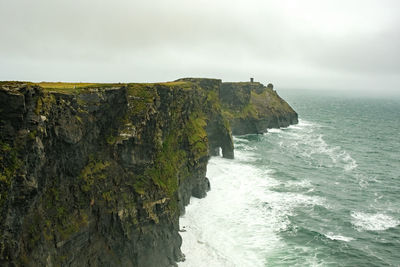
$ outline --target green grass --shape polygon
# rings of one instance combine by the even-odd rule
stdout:
[[[251,117],[252,118],[257,118],[258,116],[257,110],[255,106],[253,104],[249,103],[241,109],[237,110],[235,109],[231,109],[231,108],[227,106],[223,106],[222,109],[224,117],[230,120],[237,118],[239,118],[243,119]]]
[[[79,177],[82,179],[83,183],[81,187],[83,191],[88,192],[94,184],[95,182],[99,180],[103,180],[107,178],[107,175],[105,171],[110,165],[110,162],[98,160],[100,161],[97,161],[93,158],[95,157],[91,157],[88,164],[83,168]]]
[[[27,84],[31,85],[36,85],[42,87],[46,91],[52,91],[60,93],[71,94],[75,94],[84,93],[90,91],[90,89],[104,89],[114,87],[118,87],[127,86],[132,89],[132,88],[145,87],[149,88],[157,86],[164,86],[172,88],[179,88],[188,89],[192,87],[191,83],[187,82],[180,81],[178,82],[173,82],[151,83],[79,83],[57,82],[50,82],[30,83]]]
[[[189,119],[185,126],[184,130],[188,138],[189,144],[191,147],[191,152],[194,153],[195,161],[207,154],[207,145],[208,143],[207,138],[207,134],[205,130],[205,126],[207,125],[205,115],[199,112],[193,112],[189,117]]]
[[[5,142],[0,141],[0,211],[2,210],[8,196],[8,192],[13,181],[18,171],[22,166],[23,163],[19,157],[19,154],[16,148]]]
[[[166,193],[171,198],[178,188],[178,179],[177,175],[183,163],[185,163],[186,153],[183,149],[179,149],[178,138],[177,134],[170,134],[163,143],[162,149],[158,152],[155,160],[154,167],[150,168],[145,171],[144,176],[150,179],[157,185],[161,187]]]
[[[33,83],[34,85],[38,85],[43,88],[46,89],[73,89],[86,88],[92,86],[99,85],[95,83],[77,83],[59,82],[41,82],[39,83]]]

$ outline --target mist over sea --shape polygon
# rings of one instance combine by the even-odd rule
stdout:
[[[210,160],[207,175],[211,183],[211,190],[206,198],[192,200],[180,222],[183,240],[182,249],[187,259],[178,266],[392,266],[400,266],[400,99],[373,99],[317,94],[301,91],[278,91],[299,114],[300,124],[283,129],[272,129],[264,135],[235,136],[235,160],[214,157]]]

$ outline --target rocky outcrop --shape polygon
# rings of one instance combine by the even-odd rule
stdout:
[[[233,150],[233,143],[230,141],[232,133],[231,134],[230,126],[228,120],[224,117],[222,113],[220,100],[219,98],[222,81],[214,79],[185,78],[176,81],[182,81],[194,83],[201,87],[206,89],[207,97],[207,101],[212,104],[210,107],[213,112],[208,112],[213,115],[209,116],[210,120],[206,127],[207,134],[209,138],[210,155],[215,156],[220,155],[219,149],[221,148],[223,156],[231,159],[234,157]]]
[[[208,158],[222,149],[223,157],[233,158],[233,145],[229,125],[222,115],[220,102],[218,98],[221,81],[209,79],[186,79],[169,83],[147,84],[76,84],[39,84],[3,82],[0,86],[0,266],[171,266],[184,257],[180,251],[179,218],[191,196],[204,197],[210,186],[205,174]]]
[[[266,132],[268,128],[275,128],[286,127],[292,124],[298,123],[298,115],[273,89],[273,84],[268,84],[267,88],[263,84],[256,82],[241,82],[237,83],[222,83],[219,96],[222,104],[223,115],[229,120],[234,135],[251,134]]]
[[[149,84],[83,84],[0,82],[0,266],[173,266],[184,257],[180,250],[179,219],[191,197],[204,197],[211,186],[205,174],[209,157],[220,153],[227,158],[234,158],[231,125],[235,134],[264,132],[267,128],[287,126],[297,122],[297,115],[290,106],[273,91],[272,85],[267,88],[258,83],[224,83],[216,79],[185,78],[174,82]]]

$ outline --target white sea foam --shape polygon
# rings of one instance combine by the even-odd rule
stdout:
[[[209,161],[207,176],[210,180],[212,189],[206,198],[200,200],[192,198],[191,203],[187,208],[186,213],[180,220],[181,228],[185,227],[186,232],[182,232],[183,241],[182,250],[186,255],[186,261],[178,265],[183,266],[265,266],[268,255],[280,250],[284,245],[278,233],[288,228],[289,222],[288,216],[292,215],[296,207],[303,206],[324,205],[325,201],[323,198],[303,195],[299,193],[277,192],[271,190],[281,183],[272,177],[274,170],[263,171],[245,162],[254,155],[248,151],[237,151],[235,160],[228,160],[218,157],[214,157]],[[299,183],[299,185],[309,187],[308,181]]]
[[[288,147],[306,159],[308,159],[310,165],[333,167],[335,166],[343,168],[347,172],[354,170],[358,166],[356,160],[352,158],[350,154],[339,146],[333,146],[328,144],[324,139],[324,135],[315,130],[322,127],[320,125],[301,120],[297,126],[289,126],[290,131],[283,131],[283,137],[286,141],[279,145],[282,146],[286,146]]]
[[[248,145],[244,143],[240,143],[235,145],[235,149],[239,150],[252,151],[253,151],[257,148]]]
[[[366,176],[362,174],[357,173],[355,176],[355,177],[357,180],[360,187],[363,188],[367,187],[369,184],[369,183]]]
[[[209,161],[207,176],[210,180],[212,189],[204,199],[191,199],[191,204],[187,206],[186,213],[180,220],[181,230],[184,226],[186,231],[181,233],[183,240],[182,250],[186,255],[186,260],[178,266],[203,266],[207,267],[218,266],[267,266],[271,264],[278,263],[281,256],[291,257],[280,253],[296,248],[290,248],[282,239],[281,231],[292,229],[290,216],[295,216],[299,209],[305,212],[312,211],[314,206],[323,206],[327,209],[332,209],[325,198],[314,195],[314,186],[312,182],[312,178],[286,181],[274,179],[275,171],[258,167],[263,161],[258,158],[260,148],[252,145],[253,139],[244,137],[234,137],[236,147],[234,160],[227,160],[220,157],[214,157]],[[339,146],[332,146],[325,139],[320,125],[301,120],[299,124],[285,129],[274,129],[260,138],[276,141],[282,151],[302,156],[301,160],[309,161],[311,166],[319,166],[341,168],[348,173],[358,167],[357,163],[348,152]],[[398,221],[386,215],[363,214],[354,212],[352,216],[352,224],[360,231],[368,229],[385,229],[398,225]],[[325,235],[328,239],[349,242],[354,238],[336,233],[330,232]],[[321,263],[321,259],[313,258],[310,250],[310,257],[306,257],[301,263],[310,266],[316,266]],[[375,219],[384,219],[385,223],[377,224]],[[307,245],[298,249],[307,249]],[[278,190],[284,188],[290,190]],[[297,249],[294,253],[300,253]],[[280,263],[285,264],[284,260]]]
[[[268,129],[267,135],[269,133],[281,133],[282,131],[282,129],[270,128],[272,129]]]
[[[400,221],[388,215],[381,213],[368,213],[356,211],[351,213],[352,219],[351,223],[354,225],[357,230],[361,231],[365,230],[370,231],[381,231],[398,226],[400,223]]]
[[[209,164],[207,176],[211,179],[212,189],[206,198],[201,200],[193,199],[191,204],[187,208],[186,214],[182,217],[180,222],[181,226],[186,226],[187,232],[182,233],[183,239],[182,249],[186,256],[186,261],[179,266],[264,266],[265,259],[257,252],[258,248],[268,248],[279,240],[270,226],[264,227],[266,218],[262,209],[252,207],[258,201],[253,192],[258,190],[258,187],[267,184],[267,181],[255,181],[261,173],[249,165],[241,164],[238,160],[230,161],[220,158],[213,158]],[[206,257],[199,256],[198,252],[208,255]],[[211,262],[204,262],[204,258],[212,259]]]
[[[249,150],[247,151],[236,150],[235,153],[235,159],[241,162],[252,162],[257,160],[257,159],[256,155]]]
[[[342,158],[345,165],[344,167],[346,171],[350,171],[354,169],[358,166],[356,161],[348,154],[345,152],[344,152],[345,154],[343,158]]]
[[[340,235],[335,235],[334,233],[330,232],[327,234],[325,234],[326,237],[332,240],[337,240],[342,241],[349,242],[355,239],[351,237],[348,237]]]
[[[247,139],[236,136],[233,136],[233,140],[236,142],[242,142],[247,143],[250,141],[248,140]]]
[[[287,128],[294,127],[305,127],[314,126],[318,126],[318,124],[308,121],[307,121],[303,119],[299,119],[299,123],[296,125],[292,125]]]
[[[296,181],[288,181],[287,184],[286,182],[287,186],[292,187],[311,188],[313,186],[311,182],[309,181],[311,180],[304,179],[306,180]]]
[[[269,131],[265,134],[272,133],[281,133],[288,129],[294,129],[303,130],[307,128],[309,129],[312,127],[319,126],[311,122],[300,119],[298,124],[287,126],[289,127],[274,128],[270,128],[266,129]]]

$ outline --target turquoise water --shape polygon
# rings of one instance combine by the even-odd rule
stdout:
[[[187,259],[179,266],[400,266],[400,99],[365,99],[346,97],[317,95],[311,92],[286,91],[281,94],[299,114],[300,124],[279,130],[273,129],[263,135],[235,136],[235,159],[231,160],[215,157],[210,160],[207,174],[211,183],[211,190],[205,199],[193,199],[181,221],[183,241],[182,249]]]

